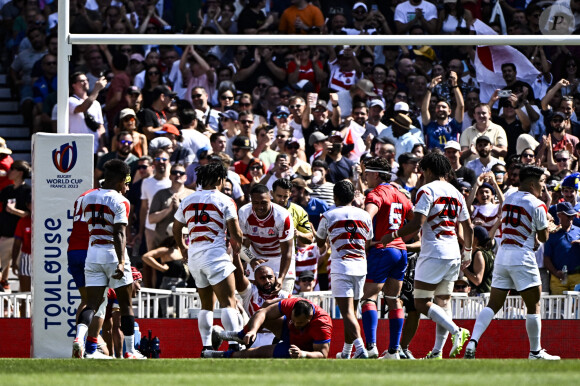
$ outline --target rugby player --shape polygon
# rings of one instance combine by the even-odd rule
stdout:
[[[356,315],[358,304],[362,296],[367,270],[366,255],[365,251],[373,237],[372,221],[370,215],[363,210],[352,206],[356,189],[349,180],[343,180],[335,184],[333,190],[336,207],[326,212],[322,215],[316,237],[318,247],[324,249],[329,238],[332,246],[330,259],[331,269],[332,293],[336,301],[344,321],[344,330],[345,340],[342,351],[336,355],[338,359],[350,359],[353,343],[355,347],[354,358],[369,358],[361,336],[360,327]]]
[[[520,184],[518,190],[507,197],[502,207],[502,236],[500,245],[495,259],[489,304],[479,313],[475,323],[472,337],[467,346],[464,358],[469,359],[474,359],[478,342],[495,315],[502,307],[510,289],[515,288],[519,293],[527,307],[526,328],[530,344],[530,352],[528,358],[535,360],[560,360],[559,356],[550,355],[541,346],[541,315],[540,311],[541,279],[535,256],[534,246],[537,240],[542,243],[546,242],[549,236],[549,227],[546,203],[542,202],[539,198],[546,189],[545,182],[546,177],[544,169],[536,166],[526,166],[521,169],[519,174]]]
[[[374,236],[367,258],[368,271],[363,293],[362,308],[362,318],[369,357],[376,358],[378,354],[376,343],[376,332],[378,323],[377,300],[379,292],[383,291],[389,311],[389,326],[390,340],[388,350],[383,353],[381,359],[400,359],[399,352],[399,347],[404,321],[404,314],[401,301],[399,298],[407,265],[407,251],[404,241],[399,237],[388,244],[382,244],[380,240],[385,234],[394,232],[400,228],[405,220],[410,221],[413,217],[412,204],[410,200],[396,188],[388,183],[391,178],[391,169],[389,161],[383,158],[373,158],[365,162],[365,178],[370,189],[365,201],[365,209],[373,220]]]
[[[198,325],[204,350],[212,348],[211,335],[213,321],[214,291],[218,299],[221,307],[221,320],[224,327],[229,330],[236,330],[240,328],[235,296],[235,282],[234,275],[235,267],[231,261],[231,257],[227,254],[226,231],[228,231],[234,252],[239,251],[242,239],[235,203],[232,199],[220,192],[227,178],[227,168],[221,163],[210,163],[196,168],[197,180],[203,190],[195,192],[182,200],[174,216],[173,235],[184,256],[187,248],[188,262],[188,267],[195,281],[201,302],[201,308],[198,318]],[[186,247],[182,233],[184,227],[188,228],[190,245]]]
[[[471,260],[473,232],[464,197],[446,179],[452,170],[450,162],[443,155],[429,152],[420,162],[426,184],[418,190],[413,219],[400,229],[392,233],[387,233],[380,241],[386,245],[396,238],[411,235],[421,228],[421,250],[415,270],[415,288],[414,293],[416,309],[433,320],[437,324],[435,346],[427,358],[439,360],[442,356],[441,352],[449,331],[452,335],[453,345],[449,357],[456,357],[469,337],[469,331],[456,325],[451,318],[450,297],[453,290],[453,283],[458,277],[460,268],[468,266]],[[461,225],[464,238],[464,250],[461,254],[456,231],[458,221]],[[432,302],[434,295],[446,301],[443,307]]]
[[[330,346],[332,331],[332,322],[330,317],[323,309],[307,300],[296,297],[282,300],[265,308],[259,309],[253,316],[242,331],[224,331],[224,336],[249,346],[254,342],[260,329],[265,328],[273,332],[280,341],[279,343],[240,351],[217,351],[207,350],[202,353],[202,357],[209,358],[327,358]]]

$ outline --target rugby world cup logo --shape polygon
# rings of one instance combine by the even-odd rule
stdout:
[[[77,150],[76,141],[72,141],[72,144],[66,143],[60,146],[60,150],[55,148],[52,152],[52,158],[54,166],[62,173],[66,173],[70,171],[75,165],[77,160]]]

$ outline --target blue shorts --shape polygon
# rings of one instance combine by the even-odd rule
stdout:
[[[67,252],[68,262],[68,271],[72,276],[77,288],[82,288],[86,286],[84,271],[85,267],[85,263],[87,256],[87,250],[73,250]]]
[[[407,264],[407,251],[394,248],[385,248],[383,249],[371,248],[367,256],[367,270],[366,281],[374,283],[385,283],[388,277],[399,281],[403,281],[405,275]]]
[[[290,336],[286,316],[284,316],[284,320],[282,330],[282,335],[279,343],[277,343],[274,349],[273,354],[273,358],[290,358],[290,352],[289,354],[290,346]]]

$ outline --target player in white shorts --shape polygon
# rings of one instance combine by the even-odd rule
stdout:
[[[104,164],[104,182],[101,189],[95,190],[85,195],[82,204],[82,215],[88,226],[90,236],[85,268],[87,303],[85,309],[79,314],[76,337],[73,346],[73,351],[84,352],[84,339],[96,311],[103,300],[104,291],[108,287],[115,289],[119,302],[121,314],[121,329],[125,336],[125,343],[127,348],[126,359],[144,359],[146,358],[134,349],[134,328],[135,320],[131,301],[133,279],[129,260],[126,250],[126,229],[130,207],[130,203],[123,195],[127,192],[130,181],[130,168],[124,161],[114,159]]]
[[[445,156],[435,153],[429,153],[419,162],[426,184],[418,190],[414,211],[415,215],[411,221],[397,231],[385,235],[381,241],[385,244],[398,237],[405,237],[421,229],[421,250],[415,270],[415,306],[418,311],[429,317],[437,324],[435,345],[432,352],[428,355],[427,359],[439,359],[448,333],[452,334],[453,345],[449,357],[456,357],[469,337],[469,331],[456,325],[451,318],[450,299],[453,288],[453,283],[458,277],[460,268],[467,267],[471,260],[473,231],[463,195],[445,180],[452,170],[451,165]],[[461,253],[456,232],[460,223],[463,231],[464,245],[463,254]],[[432,302],[434,295],[445,302],[442,307]]]
[[[226,231],[229,233],[234,251],[239,251],[242,240],[242,234],[239,226],[235,203],[232,199],[221,192],[223,185],[227,178],[227,168],[221,163],[212,163],[196,168],[198,184],[202,186],[202,190],[195,192],[184,199],[180,204],[174,216],[173,235],[184,256],[187,248],[188,262],[188,267],[195,281],[201,301],[201,309],[198,318],[198,325],[204,350],[211,349],[211,334],[213,322],[214,291],[222,308],[221,317],[222,323],[227,330],[238,330],[239,326],[238,312],[236,308],[234,271],[235,267],[232,263],[231,257],[227,254]],[[189,237],[189,249],[185,246],[182,234],[183,227],[188,227]]]
[[[467,346],[465,354],[465,359],[473,359],[479,339],[486,330],[494,316],[503,306],[510,289],[515,288],[520,294],[527,308],[526,327],[530,344],[529,359],[557,360],[561,357],[551,355],[541,348],[541,320],[540,307],[541,285],[540,273],[536,261],[534,247],[537,240],[542,243],[547,241],[549,234],[549,224],[547,218],[547,205],[551,200],[545,185],[546,175],[544,169],[534,166],[526,166],[521,169],[519,174],[520,184],[518,190],[507,197],[502,207],[502,237],[498,252],[495,258],[490,297],[488,304],[479,314],[475,323],[472,337]],[[543,192],[547,198],[547,204],[539,199]]]
[[[254,280],[254,271],[258,265],[264,264],[272,268],[277,276],[277,286],[287,291],[292,291],[295,277],[294,244],[295,229],[289,212],[279,205],[272,203],[269,189],[265,185],[255,184],[250,191],[251,203],[242,206],[239,211],[239,220],[244,238],[244,247],[249,249],[250,253],[242,253],[241,257],[247,260],[249,255],[251,268],[249,280]],[[285,283],[286,278],[291,279]]]
[[[345,340],[342,352],[337,354],[338,359],[350,359],[353,343],[355,347],[354,358],[368,358],[368,354],[361,336],[360,328],[356,315],[356,311],[363,292],[363,288],[367,271],[366,251],[373,236],[373,229],[371,217],[366,211],[352,206],[355,190],[353,184],[347,180],[342,180],[335,184],[333,190],[336,207],[324,213],[321,218],[316,236],[317,246],[322,249],[326,247],[327,239],[330,240],[332,252],[330,258],[332,293],[343,317]]]

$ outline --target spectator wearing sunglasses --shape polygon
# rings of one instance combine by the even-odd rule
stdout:
[[[98,181],[102,178],[104,171],[104,166],[106,162],[112,159],[118,159],[123,161],[128,164],[131,170],[131,176],[133,177],[137,171],[138,161],[138,157],[133,154],[132,152],[134,144],[133,135],[128,131],[121,131],[116,137],[116,141],[118,144],[118,150],[103,154],[97,162],[97,166],[95,169],[95,186],[99,186]]]
[[[141,157],[148,154],[148,143],[145,135],[137,131],[138,123],[136,115],[134,110],[130,108],[126,108],[120,111],[118,124],[115,128],[115,132],[118,133],[122,131],[127,131],[131,133],[133,142],[132,153],[137,157]],[[117,136],[115,136],[112,141],[112,151],[116,151],[120,145],[117,140]]]
[[[312,172],[310,164],[300,159],[300,150],[301,146],[299,140],[293,137],[287,140],[284,146],[284,153],[288,156],[289,164],[292,169],[295,173],[300,175],[304,177],[310,177],[312,174]]]

